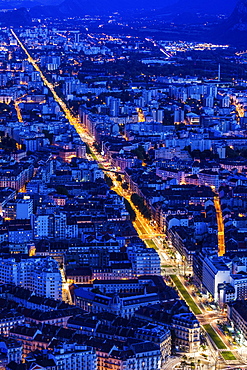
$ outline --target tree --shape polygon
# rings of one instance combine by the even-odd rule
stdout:
[[[124,202],[126,209],[130,216],[130,220],[133,221],[135,221],[136,217],[136,213],[135,212],[131,206],[127,199],[124,199]]]
[[[145,203],[144,199],[136,193],[133,193],[131,196],[131,200],[133,203],[142,214],[145,218],[150,219],[151,219],[151,213],[146,204]]]
[[[146,152],[143,146],[141,145],[139,145],[137,149],[131,150],[131,152],[135,155],[136,155],[139,160],[144,160],[148,157],[147,156]]]
[[[104,177],[105,181],[109,188],[113,187],[113,182],[111,178],[107,175],[105,173]]]
[[[198,150],[194,150],[190,153],[193,159],[198,158],[203,160],[208,159],[212,160],[213,159],[218,159],[219,156],[218,153],[215,153],[211,150],[206,150],[202,151]]]
[[[4,149],[7,152],[12,152],[16,150],[17,146],[17,141],[12,138],[11,139],[8,133],[7,136],[2,137],[1,142],[0,148]]]
[[[50,133],[49,130],[44,129],[42,132],[44,133],[45,137],[49,140],[50,144],[52,144],[53,138],[53,133]]]
[[[69,194],[68,191],[65,186],[61,185],[58,185],[56,188],[57,193],[61,195],[67,195]]]
[[[100,153],[101,152],[101,148],[100,144],[95,141],[93,144],[94,148]]]
[[[91,154],[90,148],[89,147],[87,143],[86,146],[86,152],[87,154]]]
[[[129,186],[127,182],[123,182],[122,185],[121,185],[124,190],[128,190]]]
[[[93,289],[92,288],[92,292],[96,294],[102,294],[102,293],[98,287]]]
[[[231,159],[235,159],[235,158],[239,157],[239,153],[235,150],[229,146],[227,146],[226,149],[226,157]]]
[[[164,109],[163,113],[164,113],[163,123],[165,126],[169,126],[174,125],[174,114],[170,113],[172,112],[167,109]]]
[[[189,152],[187,153],[191,153],[191,145],[187,145],[189,146],[185,146],[184,149],[185,150]]]
[[[181,361],[181,364],[180,362],[182,369],[185,369],[186,364],[187,365],[186,361],[182,360],[184,361]]]

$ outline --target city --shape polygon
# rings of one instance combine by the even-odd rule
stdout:
[[[104,12],[86,15],[37,15],[30,4],[28,10],[31,20],[23,24],[5,23],[8,16],[25,11],[10,1],[0,12],[0,330],[0,369],[13,370],[168,370],[247,369],[247,88],[246,45],[212,36],[212,28],[218,26],[219,19],[229,23],[238,12],[238,7],[227,15],[199,15],[206,28],[200,31],[198,20],[182,29],[181,23],[168,22],[164,16],[157,17],[142,10],[139,15],[112,10],[109,14]],[[51,12],[52,2],[46,1],[42,10]],[[247,8],[247,1],[241,0],[241,5]],[[54,2],[54,10],[61,11]]]

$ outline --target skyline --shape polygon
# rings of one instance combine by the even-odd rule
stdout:
[[[175,0],[173,4],[169,1],[165,2],[158,0],[151,5],[147,2],[132,2],[128,0],[122,3],[116,2],[93,0],[90,4],[86,1],[73,0],[73,1],[64,0],[63,2],[50,5],[38,5],[32,2],[28,4],[22,3],[23,7],[20,7],[21,3],[15,4],[13,9],[7,7],[12,3],[0,2],[0,6],[3,10],[0,13],[0,21],[3,26],[14,27],[36,24],[37,25],[49,18],[54,19],[58,18],[61,20],[69,17],[82,18],[89,15],[101,18],[101,16],[109,18],[108,24],[103,25],[106,29],[113,26],[117,32],[122,32],[141,35],[141,33],[147,37],[153,37],[161,39],[175,39],[177,42],[182,34],[184,39],[189,41],[208,42],[227,44],[244,48],[246,47],[246,31],[247,27],[246,12],[247,6],[245,0],[226,2],[222,0],[197,2],[190,0],[186,2]],[[100,26],[96,19],[88,23],[89,30]],[[151,22],[155,27],[150,29],[145,26],[146,22]],[[120,22],[113,22],[114,17],[119,17]],[[175,34],[173,29],[174,25],[177,27]]]

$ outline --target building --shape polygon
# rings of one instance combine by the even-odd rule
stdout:
[[[11,338],[7,338],[2,336],[0,338],[0,354],[1,352],[0,366],[2,365],[2,361],[6,359],[7,364],[13,361],[19,364],[22,360],[22,344],[19,342]]]
[[[245,300],[238,300],[227,304],[229,305],[228,306],[228,310],[227,314],[228,318],[233,324],[236,330],[239,331],[242,336],[243,340],[247,342],[247,301]]]
[[[51,260],[42,261],[42,263],[38,264],[33,272],[32,279],[32,283],[31,290],[35,292],[37,295],[45,297],[50,298],[61,300],[62,298],[62,280],[61,273],[59,270],[58,265],[56,261],[51,259]]]
[[[199,350],[200,342],[200,325],[198,321],[195,316],[191,313],[180,313],[182,314],[177,314],[173,316],[172,321],[172,328],[175,334],[175,346],[177,346],[181,349],[185,349],[188,352],[195,352]]]
[[[15,219],[13,222],[12,220],[8,226],[8,228],[9,242],[12,243],[16,244],[25,243],[29,243],[33,241],[33,231],[32,226],[30,222],[24,222],[27,220],[23,220],[19,222],[18,223]]]
[[[231,262],[230,260],[223,257],[214,256],[210,258],[206,257],[203,262],[203,277],[202,282],[208,291],[214,298],[216,302],[220,301],[219,290],[219,284],[226,283],[230,283],[230,276],[231,270],[229,266]]]
[[[62,299],[62,282],[61,273],[59,269],[58,264],[55,260],[50,257],[17,257],[0,258],[0,282],[6,284],[14,284],[29,289],[38,295],[55,299]]]
[[[234,289],[234,295],[233,299],[236,300],[238,300],[247,299],[247,275],[245,274],[237,273],[239,274],[231,274],[230,277],[230,283],[231,285]]]
[[[93,287],[94,289],[98,289],[103,293],[109,294],[118,293],[138,293],[143,292],[144,288],[147,283],[147,279],[143,279],[143,281],[136,279],[128,279],[126,280],[94,280],[93,283]]]
[[[116,370],[120,370],[124,369],[129,370],[138,370],[142,369],[149,370],[155,370],[161,368],[162,358],[160,350],[158,346],[150,342],[142,342],[140,343],[136,343],[129,346],[125,349],[121,349],[116,345],[109,346],[109,348],[103,346],[96,349],[98,360],[98,364],[97,369],[100,370],[112,369]]]
[[[16,218],[19,219],[30,219],[30,218],[33,213],[33,200],[31,199],[20,199],[17,201],[16,208]]]
[[[96,313],[105,311],[126,317],[130,317],[133,313],[141,307],[152,304],[159,303],[160,301],[159,295],[157,293],[153,293],[147,294],[145,291],[144,294],[137,294],[128,296],[120,297],[116,292],[112,296],[94,293],[83,288],[76,289],[74,294],[75,304],[77,305],[86,311]]]
[[[86,283],[91,284],[92,282],[92,272],[91,268],[87,267],[72,267],[68,266],[67,268],[66,266],[66,277],[67,283],[71,284],[82,283]]]
[[[193,258],[196,252],[197,247],[195,243],[194,232],[192,228],[184,226],[172,226],[167,232],[168,238],[177,251],[182,257],[182,259],[186,259],[188,265],[192,266],[193,264]],[[183,223],[185,221],[186,223],[186,218],[182,218]]]
[[[10,333],[10,337],[22,343],[23,351],[23,355],[24,357],[31,351],[36,349],[37,347],[34,340],[37,335],[42,334],[42,332],[35,327],[29,328],[31,327],[23,326],[18,326],[14,328],[12,328]]]
[[[43,215],[36,215],[35,221],[34,224],[34,236],[36,239],[40,239],[50,237],[53,235],[53,215],[47,214]]]
[[[144,341],[149,341],[156,344],[157,345],[159,345],[161,354],[162,362],[162,364],[165,363],[171,354],[171,333],[169,329],[161,326],[150,324],[145,325],[147,326],[137,329],[136,334],[135,333],[136,338],[140,339]]]
[[[219,187],[219,174],[215,171],[205,170],[201,170],[198,175],[199,181],[199,185],[204,185],[212,187],[217,190]]]
[[[0,335],[7,336],[9,335],[10,330],[14,327],[19,325],[23,325],[25,323],[25,319],[24,315],[21,314],[12,309],[10,309],[7,313],[6,310],[2,310],[2,312],[0,312]]]
[[[59,346],[55,347],[52,352],[50,350],[47,354],[45,351],[41,352],[41,356],[45,359],[48,357],[49,359],[53,359],[58,369],[65,370],[96,370],[96,354],[93,348],[85,345],[80,345],[76,343],[64,343]],[[26,362],[30,362],[32,358],[32,354],[29,354],[28,358],[26,358]],[[35,353],[34,358],[37,357]]]
[[[133,271],[134,276],[149,275],[160,275],[161,271],[160,263],[160,259],[159,255],[155,249],[151,248],[146,248],[141,244],[132,243],[127,246],[127,252],[129,259],[132,263]]]
[[[135,317],[146,320],[151,323],[155,326],[157,325],[170,330],[172,335],[172,345],[174,349],[178,349],[182,351],[191,353],[197,351],[199,347],[200,343],[200,325],[197,319],[191,312],[185,302],[177,299],[178,300],[168,300],[159,304],[149,306],[140,308],[135,314]]]

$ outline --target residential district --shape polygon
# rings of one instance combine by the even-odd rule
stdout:
[[[227,46],[204,43],[165,41],[111,32],[101,31],[101,25],[90,34],[86,27],[87,23],[101,21],[86,17],[77,23],[61,22],[14,29],[2,28],[0,32],[0,333],[0,368],[10,370],[38,369],[61,370],[110,370],[202,369],[247,368],[247,112],[247,82],[240,75],[246,56]],[[208,64],[208,75],[199,69],[197,78],[185,75],[182,70],[196,69],[199,63]],[[220,60],[214,66],[211,57],[216,54]]]

